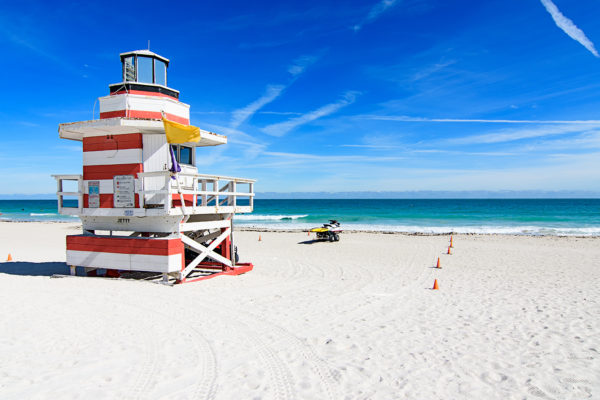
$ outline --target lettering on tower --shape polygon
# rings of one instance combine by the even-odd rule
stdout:
[[[117,175],[113,177],[114,201],[114,208],[131,208],[135,207],[135,180],[133,175]]]

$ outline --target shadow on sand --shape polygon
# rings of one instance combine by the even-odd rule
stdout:
[[[317,243],[328,242],[328,240],[322,239],[312,239],[314,240],[310,240],[299,242],[297,243],[299,244],[312,244]]]
[[[69,268],[65,262],[7,262],[3,263],[0,263],[0,273],[10,274],[10,275],[33,276],[51,276],[56,274],[65,275],[69,275]]]

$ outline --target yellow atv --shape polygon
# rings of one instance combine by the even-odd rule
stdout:
[[[317,234],[317,238],[320,239],[327,240],[331,242],[341,240],[339,235],[342,231],[342,229],[339,222],[335,220],[330,220],[328,223],[322,225],[324,226],[311,229],[310,232],[314,232]]]

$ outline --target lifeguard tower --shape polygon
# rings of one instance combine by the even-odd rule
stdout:
[[[53,175],[57,182],[58,209],[61,214],[79,216],[82,223],[83,234],[67,236],[67,261],[73,275],[77,266],[84,267],[86,272],[93,274],[97,269],[105,270],[108,276],[118,276],[126,271],[143,271],[162,275],[163,281],[188,282],[224,274],[236,275],[252,270],[252,263],[239,264],[233,238],[233,217],[235,213],[248,213],[253,211],[253,180],[249,179],[200,174],[195,165],[196,147],[223,145],[227,143],[227,137],[190,126],[189,105],[179,101],[179,91],[167,87],[167,71],[169,60],[148,50],[139,50],[120,54],[122,65],[122,82],[109,85],[110,95],[99,98],[99,119],[59,124],[59,137],[83,143],[83,170],[81,175]],[[67,184],[77,188],[67,192]]]

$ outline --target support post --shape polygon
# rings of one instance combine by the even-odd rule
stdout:
[[[84,184],[83,177],[79,175],[78,182],[78,208],[80,215],[81,213],[83,208]]]
[[[207,197],[206,193],[203,193],[201,197],[202,199],[202,203],[200,204],[204,207],[208,205],[207,202]],[[201,183],[202,192],[206,192],[207,188],[207,183],[206,179],[202,179],[202,185]]]
[[[139,204],[141,209],[145,208],[145,201],[144,182],[144,177],[138,175],[138,188]]]
[[[57,179],[57,188],[58,206],[58,210],[59,214],[61,213],[63,206],[63,198],[61,193],[62,191],[62,180],[59,176]]]
[[[171,207],[171,184],[170,182],[171,178],[169,174],[165,174],[165,191],[166,189],[165,197],[165,201],[164,210],[168,213]]]
[[[235,180],[232,180],[230,184],[231,184],[232,200],[232,206],[235,208],[237,204],[237,189]]]
[[[218,179],[214,179],[216,180],[213,180],[213,191],[215,194],[215,204],[217,211],[219,207],[219,183]]]
[[[193,194],[192,209],[192,213],[195,214],[197,209],[197,204],[198,196],[197,191],[198,193],[198,180],[195,176],[193,179]]]

